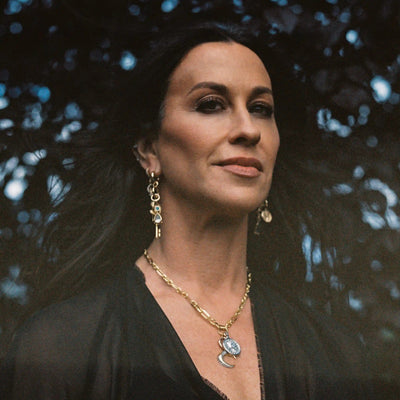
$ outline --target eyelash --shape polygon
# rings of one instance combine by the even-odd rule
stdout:
[[[195,110],[202,113],[207,114],[211,114],[216,113],[222,111],[226,109],[224,102],[219,98],[214,96],[209,96],[211,97],[204,98],[196,105]],[[262,118],[270,118],[273,116],[274,112],[273,106],[265,103],[252,103],[248,108],[249,112],[259,115]]]
[[[220,98],[213,96],[208,96],[210,97],[203,98],[196,106],[196,110],[205,114],[210,114],[224,110],[226,108],[223,102]],[[216,105],[219,107],[218,109],[210,107],[211,103],[212,105]]]
[[[252,109],[255,110],[256,108],[261,109],[257,114],[261,114],[260,115],[265,118],[270,118],[272,117],[274,113],[274,109],[272,105],[264,103],[253,103],[249,108],[250,113]]]

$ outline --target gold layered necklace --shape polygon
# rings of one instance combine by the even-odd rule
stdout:
[[[221,365],[228,368],[234,368],[234,365],[227,363],[224,359],[225,355],[235,359],[240,355],[241,351],[239,343],[230,337],[228,331],[238,318],[242,311],[247,301],[251,285],[251,273],[248,272],[247,277],[247,281],[244,294],[238,308],[229,320],[224,325],[218,322],[203,308],[199,305],[197,301],[191,298],[189,294],[174,283],[160,268],[149,255],[146,248],[144,251],[144,257],[157,274],[161,277],[164,282],[189,302],[192,307],[211,325],[216,328],[220,336],[218,343],[222,351],[217,358]]]

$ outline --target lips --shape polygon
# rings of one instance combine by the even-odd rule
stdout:
[[[261,175],[263,168],[261,163],[258,159],[254,158],[246,157],[232,157],[234,158],[229,158],[215,164],[217,166],[227,172],[234,175],[242,178],[251,179],[255,178]]]
[[[218,165],[223,166],[229,166],[227,165],[246,167],[251,167],[255,168],[259,171],[262,172],[263,170],[261,162],[257,159],[253,158],[241,157],[236,157],[232,158],[226,159],[218,163]]]

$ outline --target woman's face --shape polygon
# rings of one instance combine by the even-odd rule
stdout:
[[[279,145],[279,136],[273,112],[274,107],[270,78],[262,62],[256,54],[248,48],[237,43],[211,42],[199,45],[189,52],[171,75],[164,103],[164,114],[157,140],[153,143],[154,155],[152,169],[160,172],[162,176],[161,191],[162,197],[171,196],[180,202],[187,201],[195,207],[222,208],[231,212],[249,212],[257,208],[266,197],[270,187],[274,165]]]

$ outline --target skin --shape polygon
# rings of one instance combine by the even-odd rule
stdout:
[[[170,83],[165,100],[164,117],[158,139],[154,144],[152,153],[146,155],[146,166],[163,178],[163,195],[176,197],[179,202],[185,201],[196,207],[204,205],[204,200],[214,207],[209,212],[221,213],[221,208],[229,208],[230,217],[254,210],[266,196],[271,184],[273,168],[279,143],[279,137],[273,113],[273,101],[269,76],[258,56],[247,48],[238,44],[224,43],[207,43],[199,46],[188,54],[171,76]],[[225,159],[239,156],[256,158],[262,163],[263,173],[255,179],[243,179],[214,165]],[[264,94],[258,92],[265,88]]]
[[[200,45],[191,50],[172,73],[164,103],[164,117],[156,140],[150,143],[143,140],[136,145],[142,167],[160,175],[160,190],[163,220],[161,238],[153,241],[148,252],[166,274],[193,297],[219,322],[226,322],[236,310],[243,294],[246,280],[246,258],[248,214],[259,206],[267,196],[271,184],[274,164],[279,146],[279,136],[273,112],[273,98],[270,78],[261,60],[253,51],[237,43],[212,42]],[[260,399],[258,359],[249,300],[238,320],[230,330],[230,334],[242,345],[242,353],[234,369],[223,368],[215,361],[219,351],[217,342],[219,337],[217,331],[200,317],[184,299],[167,286],[141,256],[136,262],[146,277],[146,284],[169,319],[201,375],[213,383],[232,399]]]

